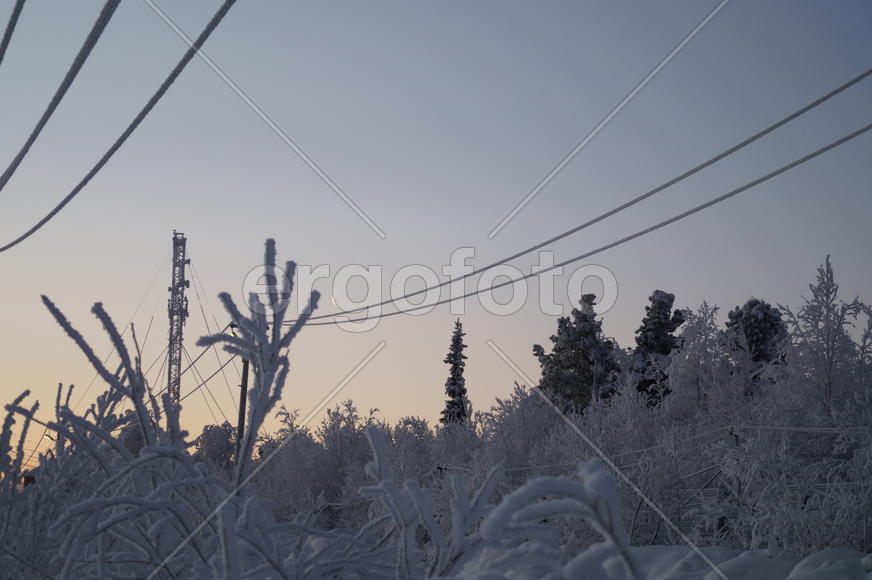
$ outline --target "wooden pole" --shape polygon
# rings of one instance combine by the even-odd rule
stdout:
[[[236,444],[236,460],[238,465],[240,459],[239,455],[241,451],[242,437],[243,439],[245,425],[246,407],[248,384],[249,364],[249,360],[243,358],[242,367],[242,372],[240,390],[239,409]]]

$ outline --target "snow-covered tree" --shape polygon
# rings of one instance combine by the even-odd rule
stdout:
[[[469,405],[464,375],[465,361],[468,357],[462,353],[466,346],[462,340],[465,335],[459,318],[455,323],[450,345],[450,349],[443,362],[449,365],[450,369],[448,378],[445,384],[445,391],[448,398],[441,414],[440,422],[444,424],[465,423],[469,417]]]
[[[728,350],[724,331],[718,327],[717,317],[719,310],[717,306],[710,306],[706,301],[694,312],[688,310],[686,323],[679,337],[680,348],[672,354],[669,369],[669,387],[678,401],[673,400],[680,413],[698,413],[705,408],[709,395],[722,386],[728,376],[727,357]]]
[[[331,578],[501,580],[533,578],[614,580],[716,577],[716,569],[729,578],[866,578],[872,563],[872,443],[872,323],[864,303],[839,301],[828,262],[798,314],[785,316],[792,336],[766,370],[767,388],[749,400],[739,395],[750,379],[740,366],[752,363],[750,349],[735,351],[732,337],[717,324],[717,309],[705,304],[691,315],[667,358],[671,397],[653,408],[636,388],[639,376],[632,368],[616,377],[623,396],[588,403],[583,414],[557,415],[537,392],[520,386],[486,412],[472,415],[465,426],[434,429],[423,419],[405,418],[392,427],[348,401],[330,410],[317,428],[281,407],[279,431],[252,444],[265,416],[279,405],[289,363],[281,314],[246,316],[225,296],[230,315],[245,331],[244,337],[212,337],[252,360],[259,378],[249,400],[251,435],[242,445],[246,468],[214,469],[196,456],[228,457],[230,426],[214,426],[194,442],[181,427],[179,406],[164,392],[158,399],[145,379],[133,326],[128,344],[100,304],[93,307],[121,362],[109,369],[51,300],[45,306],[95,367],[107,389],[80,414],[70,407],[72,388],[59,387],[52,414],[22,394],[7,405],[0,431],[0,578],[289,578],[315,580]],[[547,364],[574,360],[598,325],[584,302],[580,313],[567,321]],[[35,425],[49,430],[54,448],[29,465],[25,446]],[[587,461],[596,451],[623,481],[618,486],[598,460]],[[832,386],[829,406],[818,405],[827,384]],[[677,545],[689,539],[703,548],[695,553]],[[267,245],[267,264],[274,264],[274,247]],[[596,358],[588,357],[581,370],[595,368]],[[865,316],[862,333],[850,328]]]
[[[542,376],[539,387],[556,403],[579,412],[592,401],[607,397],[613,392],[613,385],[618,367],[615,358],[616,343],[603,335],[602,320],[597,320],[593,307],[596,295],[584,294],[579,302],[580,308],[574,308],[570,317],[559,317],[557,334],[550,337],[552,352],[546,354],[543,347],[537,344],[533,345],[533,352],[540,364]]]
[[[205,425],[201,434],[195,441],[196,448],[194,458],[218,468],[225,469],[230,466],[234,453],[236,435],[235,429],[226,421],[220,425]]]
[[[733,335],[735,348],[745,350],[749,353],[753,362],[767,363],[776,360],[781,342],[787,335],[787,331],[779,310],[763,300],[752,297],[743,305],[729,312],[726,327]]]
[[[846,387],[854,382],[854,374],[857,368],[858,355],[862,357],[848,332],[866,308],[857,298],[845,303],[839,296],[839,285],[835,282],[833,269],[828,254],[824,264],[818,267],[816,282],[808,286],[812,296],[803,299],[804,303],[795,314],[789,307],[779,306],[789,322],[795,354],[805,367],[803,375],[812,388],[817,391],[824,404],[830,405],[839,387]]]
[[[671,361],[669,354],[678,346],[679,340],[673,333],[685,322],[687,313],[683,310],[672,310],[675,297],[670,293],[656,289],[649,298],[650,304],[645,307],[645,316],[636,332],[636,347],[633,354],[633,369],[643,375],[637,384],[637,389],[648,397],[649,404],[656,406],[669,391],[665,384],[668,368]]]

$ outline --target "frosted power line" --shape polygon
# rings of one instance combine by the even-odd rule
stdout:
[[[160,86],[128,126],[92,168],[72,190],[47,214],[28,230],[10,242],[0,247],[0,253],[8,250],[27,239],[40,229],[60,212],[97,174],[123,145],[165,94],[193,57],[223,19],[236,0],[225,0],[201,33]]]
[[[867,125],[835,141],[816,150],[809,154],[765,175],[695,207],[667,219],[649,227],[598,248],[540,270],[484,288],[469,292],[459,296],[446,298],[432,303],[420,304],[405,309],[379,315],[383,318],[440,305],[478,295],[484,292],[511,285],[587,258],[639,238],[729,199],[741,193],[809,161],[863,134],[872,129],[872,123]],[[335,325],[342,323],[336,321],[322,322],[307,322],[306,326]],[[335,316],[343,313],[336,313],[328,316]]]
[[[686,179],[755,142],[822,104],[872,75],[872,67],[803,107],[729,148],[668,181],[590,220],[505,258],[485,266],[455,279],[444,281],[435,285],[376,303],[351,309],[313,316],[309,320],[314,321],[362,312],[370,308],[382,306],[413,297],[477,275],[509,262],[572,235],[637,204]]]
[[[0,43],[0,64],[2,64],[3,59],[16,27],[20,15],[24,6],[25,0],[17,0],[14,6],[6,27],[2,40]]]
[[[107,0],[87,37],[43,114],[20,150],[0,177],[0,192],[5,187],[59,105],[84,65],[90,54],[107,26],[121,0]]]
[[[699,32],[725,7],[729,0],[723,0],[690,32],[684,38],[653,70],[631,91],[625,97],[595,128],[540,181],[488,234],[488,239],[493,239],[521,211],[563,170],[599,132],[615,118],[635,97],[640,92],[657,76],[686,45],[692,41]]]

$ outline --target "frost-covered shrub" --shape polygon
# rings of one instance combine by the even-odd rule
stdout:
[[[821,405],[828,407],[850,398],[851,391],[858,385],[868,386],[856,372],[861,369],[863,356],[849,334],[858,318],[869,309],[857,299],[847,302],[839,298],[839,287],[835,280],[833,268],[827,255],[825,263],[819,267],[816,282],[809,285],[810,297],[803,299],[803,304],[795,314],[789,307],[781,307],[791,331],[791,344],[787,356],[791,356],[794,366],[803,368],[796,378],[801,379],[800,387],[815,390]]]
[[[195,451],[193,455],[195,460],[201,461],[212,467],[221,471],[227,471],[233,458],[235,446],[235,429],[226,421],[220,425],[205,425],[201,434],[195,441]]]
[[[237,463],[231,426],[213,426],[193,441],[181,428],[176,404],[154,396],[141,371],[135,333],[128,347],[99,303],[93,308],[122,360],[117,369],[104,368],[84,339],[48,299],[45,304],[96,369],[107,390],[81,415],[70,410],[71,388],[58,390],[53,419],[45,423],[55,443],[29,474],[22,471],[23,440],[34,427],[37,406],[23,395],[8,405],[0,437],[0,558],[3,576],[79,578],[342,578],[594,578],[669,577],[679,569],[710,573],[697,554],[682,548],[628,548],[632,545],[680,544],[688,536],[701,545],[733,546],[706,551],[727,570],[760,570],[782,579],[802,556],[833,546],[872,550],[872,320],[855,339],[851,326],[870,311],[862,302],[840,303],[829,266],[823,266],[809,302],[789,319],[789,335],[776,358],[765,365],[734,345],[708,304],[689,316],[665,369],[672,394],[655,407],[635,388],[639,377],[630,369],[613,378],[614,396],[590,402],[581,413],[556,414],[536,392],[518,385],[488,411],[473,414],[468,421],[432,427],[420,418],[404,418],[392,426],[346,401],[332,410],[312,429],[279,404],[289,368],[286,348],[304,323],[286,326],[280,313],[243,315],[226,294],[221,299],[242,336],[216,335],[202,340],[252,360],[256,379],[248,402],[248,433]],[[277,412],[282,426],[275,434],[256,439],[262,419]],[[617,484],[597,460],[592,441],[618,469]],[[805,560],[797,569],[818,571],[833,551]],[[774,566],[761,553],[739,554],[749,548],[787,555]],[[860,571],[860,559],[851,551],[845,565]],[[765,386],[752,397],[744,396],[756,380]],[[266,263],[274,265],[274,247],[268,242]],[[291,293],[290,280],[284,280],[282,294]],[[636,493],[635,485],[657,509]]]
[[[686,323],[680,335],[681,348],[673,352],[669,371],[669,387],[672,392],[669,402],[677,416],[689,418],[705,411],[713,394],[728,380],[730,373],[726,338],[717,321],[718,309],[704,302],[697,311],[688,311]]]
[[[69,408],[69,394],[56,402],[56,420],[44,424],[55,433],[56,447],[52,459],[42,455],[36,481],[22,495],[44,499],[46,508],[33,511],[48,520],[53,556],[39,560],[41,566],[52,565],[52,574],[64,578],[144,577],[155,572],[163,576],[237,577],[240,567],[255,566],[264,556],[257,537],[269,528],[272,516],[264,501],[255,496],[245,480],[253,446],[251,435],[243,441],[241,459],[234,467],[236,489],[226,479],[213,476],[188,453],[192,445],[179,423],[179,406],[165,394],[160,400],[152,394],[141,367],[135,332],[133,336],[134,352],[130,352],[114,323],[98,302],[92,310],[107,332],[121,361],[117,372],[111,372],[96,356],[89,345],[48,298],[42,298],[47,308],[91,363],[108,388],[84,414],[78,416]],[[282,311],[274,312],[269,322],[263,313],[244,317],[225,293],[221,300],[241,330],[242,338],[221,335],[203,340],[207,343],[228,342],[230,351],[250,358],[256,370],[254,387],[249,391],[249,425],[254,433],[280,396],[289,365],[284,351],[309,316],[307,311],[286,333],[281,334]],[[9,405],[6,433],[15,413],[32,422],[36,407],[22,407],[24,395]],[[125,444],[124,427],[132,425],[140,432],[142,446]],[[14,494],[15,465],[4,469],[4,483],[9,482],[9,495]],[[275,246],[268,240],[265,264],[274,266]],[[255,542],[255,551],[240,558],[240,543]],[[27,558],[19,556],[20,561],[28,562],[38,538],[32,540]],[[132,413],[121,413],[122,401],[132,405]],[[286,277],[282,290],[289,295],[292,283]],[[26,501],[13,496],[13,503],[26,505]],[[286,269],[293,274],[293,263]]]

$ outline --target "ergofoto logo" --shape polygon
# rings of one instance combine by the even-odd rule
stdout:
[[[244,280],[242,288],[243,296],[251,311],[265,314],[287,310],[291,295],[283,290],[288,286],[288,274],[285,269],[278,266],[271,267],[264,265],[254,267],[248,272]]]

